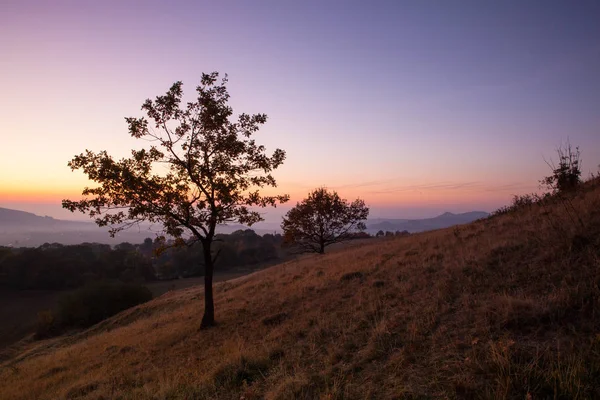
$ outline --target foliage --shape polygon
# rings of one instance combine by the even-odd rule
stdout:
[[[548,176],[541,180],[541,185],[547,188],[553,193],[562,193],[572,191],[578,187],[581,183],[581,160],[579,147],[573,148],[568,140],[565,145],[560,146],[557,150],[558,160],[558,166],[553,161],[547,162],[552,171],[552,175]]]
[[[323,254],[326,246],[348,240],[353,238],[352,234],[356,231],[363,231],[366,227],[362,221],[367,219],[369,211],[363,200],[358,199],[351,203],[344,199],[340,198],[336,191],[330,192],[325,188],[319,188],[309,194],[307,198],[290,210],[283,219],[282,228],[284,232],[284,242],[306,252],[314,252]]]
[[[235,222],[250,225],[263,219],[255,207],[273,206],[288,200],[288,195],[263,196],[258,191],[266,187],[277,187],[271,172],[282,164],[286,153],[278,148],[268,157],[264,146],[257,144],[251,137],[267,119],[265,114],[240,114],[236,122],[230,121],[234,110],[228,105],[227,76],[218,83],[219,73],[202,74],[201,84],[196,88],[197,99],[182,106],[182,82],[176,82],[165,95],[146,100],[142,107],[147,117],[126,118],[131,136],[152,143],[148,148],[133,150],[131,157],[116,161],[104,151],[97,153],[88,150],[72,159],[68,165],[74,170],[80,169],[99,186],[83,190],[84,199],[79,201],[63,200],[63,208],[88,213],[100,227],[110,225],[112,234],[144,221],[163,224],[166,234],[178,239],[177,244],[183,244],[183,238],[186,233],[202,244],[205,270],[205,310],[201,326],[214,325],[214,308],[212,292],[212,278],[215,255],[211,249],[217,223]]]
[[[65,326],[84,327],[90,326],[123,310],[148,301],[152,299],[152,294],[149,289],[144,286],[120,283],[94,283],[78,289],[72,293],[65,294],[59,299],[59,303],[57,317],[61,325]]]
[[[23,290],[60,290],[77,288],[87,283],[102,280],[116,280],[127,283],[140,283],[163,279],[174,279],[182,277],[203,276],[205,271],[202,260],[203,250],[200,243],[194,243],[189,246],[170,247],[156,255],[164,244],[148,238],[141,244],[121,243],[112,248],[108,245],[92,243],[85,243],[78,245],[45,244],[37,248],[12,248],[0,247],[0,288]],[[231,234],[217,234],[214,248],[221,253],[215,263],[216,270],[224,272],[240,267],[258,266],[284,259],[288,255],[281,247],[283,239],[280,234],[259,236],[251,229],[237,231]]]
[[[56,243],[51,244],[47,243],[37,248],[21,248],[15,249],[3,248],[8,251],[6,256],[0,258],[0,287],[23,290],[28,289],[59,290],[76,288],[86,283],[99,280],[144,281],[151,281],[155,279],[155,274],[150,259],[136,250],[135,246],[122,244],[113,249],[109,245],[84,243],[79,245],[66,246]]]
[[[42,339],[54,336],[60,333],[60,330],[57,323],[54,313],[50,310],[45,310],[38,313],[37,317],[37,321],[35,331],[35,339]]]
[[[67,328],[85,328],[93,325],[128,308],[152,300],[152,294],[149,289],[144,286],[120,283],[109,283],[101,282],[84,286],[71,293],[64,294],[60,297],[57,310],[53,314],[50,310],[39,314],[36,338],[42,338],[54,335]]]
[[[250,229],[245,230],[239,230],[230,234],[219,234],[215,236],[214,248],[219,254],[215,261],[215,271],[226,271],[238,267],[251,266],[274,262],[283,258],[287,255],[281,250],[282,236],[269,234],[261,236]],[[203,276],[205,271],[203,262],[198,263],[198,259],[202,259],[203,250],[201,244],[195,243],[189,246],[171,248],[163,252],[153,260],[159,279],[168,279],[180,277]]]

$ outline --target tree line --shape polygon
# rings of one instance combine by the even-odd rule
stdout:
[[[0,287],[21,290],[59,290],[76,288],[91,282],[104,281],[120,281],[126,283],[140,283],[184,277],[201,276],[205,275],[205,266],[197,261],[202,258],[202,245],[194,242],[189,246],[176,246],[166,247],[165,243],[148,238],[141,244],[122,243],[112,247],[106,244],[88,243],[77,245],[45,244],[36,248],[18,248],[0,247]],[[221,252],[215,264],[218,271],[228,271],[235,268],[262,265],[279,261],[286,257],[287,253],[281,246],[283,236],[278,234],[257,235],[252,229],[237,231],[231,234],[216,234],[215,248]]]

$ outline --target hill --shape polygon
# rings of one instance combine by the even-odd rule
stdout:
[[[489,213],[485,212],[476,211],[467,213],[455,214],[448,212],[433,218],[417,219],[375,219],[367,221],[367,232],[374,234],[380,230],[387,231],[407,231],[411,233],[422,232],[430,230],[440,229],[472,222],[478,219],[489,217]]]
[[[46,216],[42,217],[35,214],[18,210],[9,209],[0,207],[0,228],[4,231],[11,229],[37,229],[50,228],[54,229],[59,228],[69,228],[73,229],[79,227],[85,226],[86,222],[59,220]]]
[[[46,216],[42,217],[32,213],[0,207],[0,246],[23,247],[36,247],[48,243],[58,243],[66,245],[80,244],[85,242],[115,245],[123,242],[136,243],[142,243],[146,237],[155,238],[158,232],[157,228],[146,224],[140,224],[139,229],[132,229],[118,233],[115,238],[111,238],[106,227],[101,228],[91,221],[73,221],[56,219]],[[218,226],[218,233],[229,234],[239,230],[245,230],[249,227],[238,224],[230,224]],[[252,228],[257,234],[261,235],[274,232],[270,229],[260,229]]]
[[[600,181],[590,181],[574,196],[525,207],[458,227],[407,236],[376,240],[331,252],[323,256],[309,256],[215,286],[218,327],[199,331],[203,295],[201,286],[170,292],[148,303],[126,311],[83,332],[39,342],[23,341],[0,367],[0,399],[110,399],[243,399],[468,398],[600,398],[600,345]]]

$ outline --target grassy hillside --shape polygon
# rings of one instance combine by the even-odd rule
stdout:
[[[74,291],[58,291],[2,290],[0,294],[0,336],[0,363],[7,357],[6,353],[11,351],[7,347],[35,331],[38,320],[38,313],[55,308],[61,295]],[[204,277],[194,277],[192,278],[149,282],[144,284],[152,293],[156,297],[169,291],[194,286],[203,285]],[[229,271],[217,273],[214,278],[216,282],[232,279],[248,274],[252,270],[239,268]]]
[[[570,200],[543,206],[538,205],[455,228],[372,242],[282,264],[246,277],[216,285],[217,328],[199,332],[203,288],[191,288],[168,293],[149,303],[127,311],[80,334],[24,345],[0,369],[0,399],[114,399],[237,399],[452,398],[600,398],[600,181],[594,180]]]

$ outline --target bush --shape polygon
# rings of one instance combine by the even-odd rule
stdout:
[[[148,288],[140,285],[117,283],[113,284],[109,283],[95,283],[81,288],[71,293],[62,296],[59,300],[57,318],[62,327],[79,327],[84,328],[95,324],[123,310],[148,301],[152,299],[152,294]]]
[[[541,196],[537,194],[533,193],[532,194],[518,195],[514,195],[511,205],[502,207],[492,213],[492,216],[500,215],[515,211],[516,210],[532,206],[544,200],[545,196]]]
[[[55,317],[51,310],[45,310],[38,313],[37,318],[36,329],[34,337],[37,340],[55,336],[59,331]]]
[[[117,283],[95,283],[83,287],[60,297],[56,311],[46,311],[39,313],[35,336],[36,339],[42,339],[60,334],[64,329],[73,328],[86,328],[95,324],[126,309],[148,301],[152,299],[152,294],[148,288],[140,285]]]
[[[558,165],[551,161],[547,163],[552,171],[552,175],[546,177],[539,182],[548,189],[553,193],[562,193],[572,191],[578,188],[581,183],[581,160],[579,147],[573,148],[568,140],[565,145],[560,146],[557,150],[558,160]]]

